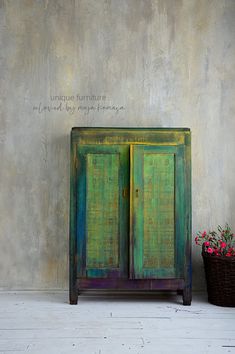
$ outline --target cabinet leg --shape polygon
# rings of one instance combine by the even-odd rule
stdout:
[[[77,305],[78,297],[78,291],[75,289],[71,290],[70,291],[70,296],[69,300],[71,305]]]
[[[183,305],[188,306],[192,305],[191,304],[192,296],[191,288],[188,287],[184,289],[183,292]]]

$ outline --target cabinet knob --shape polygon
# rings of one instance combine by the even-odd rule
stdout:
[[[139,189],[136,189],[135,192],[136,198],[138,198],[139,194]]]

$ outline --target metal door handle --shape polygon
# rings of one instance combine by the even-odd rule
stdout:
[[[124,188],[122,192],[123,199],[124,198],[126,198],[128,193],[128,189],[126,188]]]

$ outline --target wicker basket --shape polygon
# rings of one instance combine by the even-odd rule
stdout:
[[[210,255],[203,250],[202,253],[204,264],[207,286],[208,296],[208,301],[215,305],[222,306],[235,307],[235,257],[231,257]]]

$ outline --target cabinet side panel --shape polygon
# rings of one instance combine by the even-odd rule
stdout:
[[[119,268],[119,154],[107,154],[87,154],[86,174],[87,178],[87,198],[86,209],[87,231],[87,268]]]
[[[175,198],[174,193],[174,154],[144,153],[143,160],[143,179],[144,189],[143,193],[144,203],[144,226],[143,259],[143,268],[174,268],[175,259],[174,255],[175,251],[174,208],[175,210],[174,202]]]
[[[77,273],[77,256],[76,252],[77,248],[76,231],[76,170],[75,166],[76,156],[76,145],[73,141],[71,135],[71,148],[70,171],[70,215],[69,238],[69,296],[71,304],[77,304],[77,289],[76,285]]]

